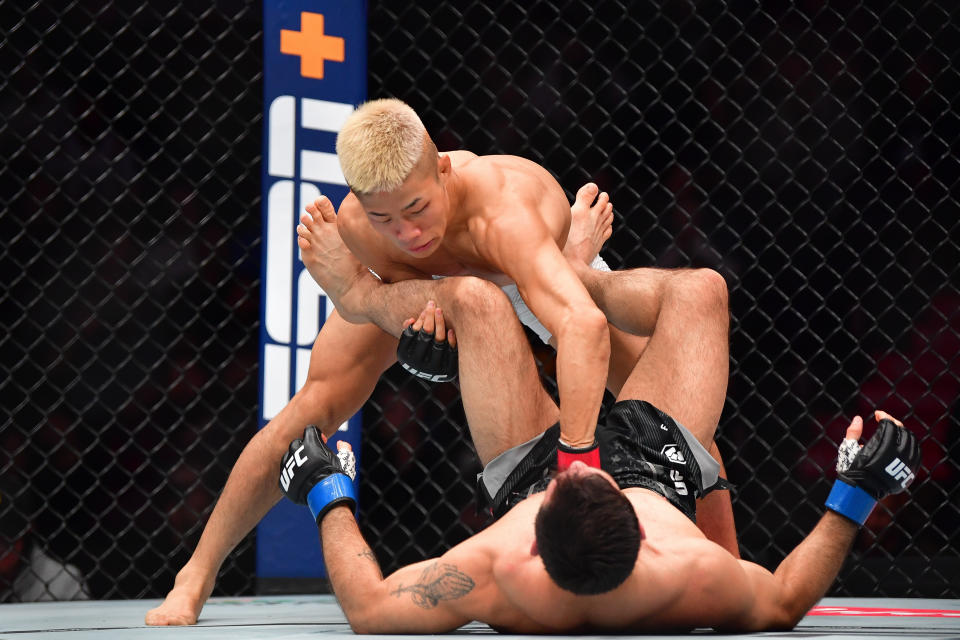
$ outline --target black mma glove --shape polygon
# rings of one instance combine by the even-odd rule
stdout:
[[[902,492],[914,480],[921,454],[918,442],[912,433],[887,418],[879,421],[878,429],[870,440],[861,449],[855,440],[845,439],[840,447],[837,468],[838,478],[826,502],[828,508],[852,520],[862,526],[878,501],[888,495]]]
[[[329,509],[338,504],[344,504],[355,511],[356,501],[352,480],[355,475],[355,458],[352,450],[344,449],[335,454],[323,441],[317,426],[311,425],[305,429],[302,439],[298,438],[292,442],[283,458],[279,484],[286,497],[295,503],[308,506],[318,524]]]
[[[455,379],[458,371],[458,360],[456,347],[451,347],[448,341],[436,342],[433,332],[428,333],[422,329],[415,331],[411,327],[406,328],[401,335],[398,346],[397,357],[403,368],[418,377],[434,382],[446,382]]]

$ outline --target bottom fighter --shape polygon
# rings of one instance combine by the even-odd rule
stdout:
[[[861,451],[857,444],[864,422],[856,416],[848,429],[838,464],[841,473],[827,501],[828,510],[814,529],[772,573],[756,564],[738,559],[705,537],[694,523],[694,497],[717,487],[716,465],[705,449],[713,432],[693,433],[661,409],[671,407],[671,414],[703,399],[661,385],[650,366],[672,353],[657,350],[656,335],[621,391],[605,423],[597,427],[602,469],[577,462],[556,475],[557,426],[509,449],[486,465],[481,480],[498,521],[437,558],[407,566],[384,578],[354,519],[346,450],[335,457],[312,426],[290,445],[282,466],[291,471],[280,483],[289,499],[309,506],[317,522],[332,587],[351,626],[357,633],[434,633],[452,630],[475,619],[508,633],[673,632],[709,627],[730,632],[792,628],[823,595],[834,580],[857,533],[877,500],[907,488],[919,459],[919,448],[913,435],[883,411],[875,413],[880,428]],[[674,359],[674,368],[696,371],[697,365]],[[538,381],[530,380],[531,389],[513,389],[515,394],[534,393]]]

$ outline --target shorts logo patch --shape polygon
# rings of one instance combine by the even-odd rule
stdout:
[[[668,444],[663,446],[660,453],[670,461],[679,464],[685,464],[685,459],[681,451],[678,449],[676,444]]]

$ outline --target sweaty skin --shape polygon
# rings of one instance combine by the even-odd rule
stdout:
[[[351,322],[371,322],[388,332],[395,331],[412,313],[397,314],[410,297],[391,291],[360,264],[370,267],[386,282],[446,275],[477,275],[501,285],[515,280],[526,302],[551,333],[557,352],[561,437],[574,447],[591,444],[604,385],[616,396],[631,373],[661,317],[651,299],[661,297],[666,281],[687,279],[682,271],[651,277],[650,269],[602,273],[587,266],[611,233],[612,211],[607,195],[590,183],[579,190],[572,209],[552,175],[535,163],[515,156],[479,156],[463,150],[440,154],[435,167],[417,168],[395,192],[358,196],[350,192],[337,212],[324,196],[308,207],[297,230],[304,265],[333,301],[340,313]],[[702,529],[734,555],[739,556],[729,493],[715,492],[697,504]],[[725,352],[714,373],[718,383],[704,407],[718,407],[714,415],[695,416],[703,428],[716,425],[726,389],[727,365]],[[688,312],[670,320],[678,331],[692,317]],[[713,457],[723,464],[714,441],[704,443]],[[691,305],[704,288],[693,281]],[[725,308],[712,317],[726,327]]]
[[[378,319],[379,310],[386,308],[378,282],[363,271],[362,262],[387,283],[435,276],[474,275],[502,285],[514,283],[535,315],[556,338],[562,438],[574,447],[591,445],[610,359],[610,339],[605,316],[561,251],[569,231],[570,209],[563,191],[547,171],[535,163],[515,156],[477,156],[464,150],[439,155],[436,172],[418,167],[396,191],[364,195],[347,194],[336,217],[329,199],[318,200],[298,229],[304,264],[348,321],[371,321],[389,331],[400,325],[397,318]]]

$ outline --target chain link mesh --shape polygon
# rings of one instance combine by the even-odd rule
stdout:
[[[845,417],[883,406],[922,434],[923,466],[909,495],[877,508],[832,594],[954,596],[959,592],[957,563],[960,306],[958,194],[958,15],[953,2],[785,3],[571,1],[486,3],[456,0],[430,7],[369,2],[370,95],[401,97],[417,109],[440,148],[523,155],[550,169],[569,193],[590,179],[612,194],[617,218],[605,256],[612,266],[712,266],[729,282],[732,314],[730,395],[719,428],[744,556],[773,567],[819,518]],[[190,552],[237,455],[255,429],[260,222],[261,6],[254,4],[103,3],[97,6],[61,1],[0,3],[0,99],[2,268],[2,479],[32,492],[5,489],[4,524],[81,573],[93,598],[163,596]],[[386,571],[439,553],[483,526],[474,503],[475,460],[455,385],[429,386],[394,368],[382,379],[365,411],[361,525]],[[216,594],[250,593],[254,587],[251,537],[225,564]],[[537,346],[546,382],[551,386],[552,353]]]
[[[30,502],[28,543],[80,571],[90,595],[99,598],[139,597],[163,593],[188,557],[234,460],[255,429],[259,255],[259,211],[261,12],[257,4],[210,7],[201,4],[99,2],[4,2],[0,7],[0,113],[3,288],[2,477],[34,498],[12,492],[15,509]],[[253,559],[249,540],[224,569],[223,589],[232,592],[252,589]],[[50,582],[41,597],[61,596]]]

